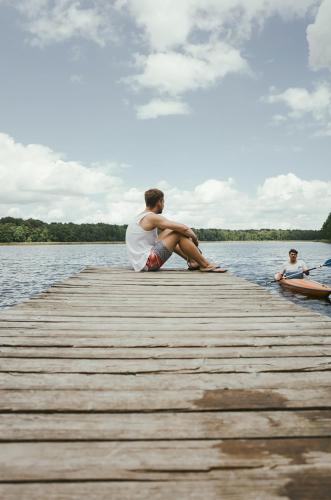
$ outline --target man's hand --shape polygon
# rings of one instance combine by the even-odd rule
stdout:
[[[199,242],[197,236],[191,228],[187,228],[189,229],[186,231],[186,235],[190,238],[191,238],[193,242],[197,247],[199,244]]]

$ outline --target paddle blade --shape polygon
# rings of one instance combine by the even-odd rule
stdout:
[[[326,266],[327,267],[331,267],[331,259],[329,259],[325,261],[323,265],[323,267]]]

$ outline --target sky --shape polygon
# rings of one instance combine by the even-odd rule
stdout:
[[[54,221],[126,223],[144,207],[143,194],[147,188],[160,187],[165,193],[165,217],[193,226],[237,229],[254,228],[320,228],[331,209],[331,29],[331,0],[136,0],[0,0],[0,215]]]

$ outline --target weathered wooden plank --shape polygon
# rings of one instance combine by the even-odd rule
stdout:
[[[276,471],[268,468],[247,470],[217,470],[217,479],[201,480],[198,476],[187,481],[187,475],[176,473],[176,480],[120,481],[76,482],[60,482],[9,484],[0,484],[0,497],[9,500],[58,500],[79,500],[83,498],[103,500],[144,500],[148,499],[159,500],[180,499],[201,500],[203,493],[203,498],[210,500],[280,500],[289,499],[294,500],[327,499],[331,486],[331,479],[330,466],[317,466],[297,465],[291,467],[290,471],[285,467],[278,467]]]
[[[147,286],[175,285],[182,286],[187,286],[191,285],[196,286],[223,286],[229,284],[233,284],[237,286],[246,286],[249,284],[253,288],[259,288],[257,284],[229,274],[220,276],[203,275],[199,273],[195,273],[195,275],[183,274],[176,275],[164,274],[144,275],[146,274],[129,274],[126,276],[118,274],[115,281],[111,275],[108,280],[104,275],[99,279],[92,277],[87,277],[82,273],[75,279],[69,279],[60,284],[56,284],[57,287],[66,287],[70,286],[74,287],[85,286],[106,286],[109,284],[114,284],[118,286],[130,284],[133,286],[139,286],[144,283]]]
[[[321,320],[308,312],[292,312],[285,309],[276,308],[272,310],[243,310],[239,312],[234,309],[230,311],[223,310],[222,312],[214,311],[203,311],[199,312],[191,311],[172,311],[170,307],[168,310],[159,311],[157,307],[147,308],[143,311],[135,309],[126,313],[119,311],[106,311],[103,312],[92,309],[90,312],[86,307],[78,311],[70,309],[54,310],[38,310],[38,315],[31,312],[23,314],[15,312],[15,314],[8,315],[2,320],[26,321],[27,319],[31,321],[48,321],[71,322],[79,321],[83,322],[87,319],[97,324],[106,321],[112,324],[121,323],[130,323],[134,317],[134,322],[146,318],[160,318],[162,325],[166,313],[168,325],[174,324],[173,319],[183,319],[193,325],[193,319],[205,319],[212,324],[215,319],[226,321],[233,319],[238,320],[249,319],[253,322],[267,321],[270,320],[286,325],[288,321],[294,322],[296,318],[303,318],[307,321],[320,324]],[[331,328],[331,321],[328,326]]]
[[[175,473],[198,475],[200,479],[217,478],[219,469],[241,469],[287,467],[289,474],[293,466],[303,464],[330,467],[331,453],[331,438],[290,439],[215,440],[155,441],[115,442],[111,441],[65,442],[1,443],[0,464],[0,481],[72,480],[151,479],[173,479]]]
[[[191,333],[193,330],[200,333],[229,331],[234,332],[250,332],[259,330],[272,332],[291,331],[297,335],[303,330],[307,330],[308,325],[311,333],[315,332],[321,335],[325,334],[330,335],[330,328],[328,323],[320,322],[315,322],[293,321],[293,318],[289,318],[289,321],[280,322],[272,321],[276,318],[271,318],[267,321],[260,318],[248,319],[246,318],[214,320],[215,321],[199,319],[194,322],[186,319],[174,318],[169,322],[160,319],[157,330],[158,334],[162,332],[168,333],[174,331]],[[105,331],[114,332],[118,331],[137,332],[144,332],[146,333],[155,332],[155,324],[152,320],[147,322],[145,318],[132,318],[126,322],[117,318],[113,321],[105,320],[98,322],[86,318],[80,321],[65,320],[63,321],[42,320],[38,322],[34,321],[24,321],[18,322],[14,321],[2,322],[0,328],[6,334],[17,328],[23,329],[54,330],[58,331],[65,330],[94,331],[95,333]]]
[[[61,303],[78,303],[85,300],[82,294],[76,295],[74,292],[61,294],[58,290],[55,294],[50,290],[41,294],[32,297],[29,301],[19,304],[14,307],[23,307],[45,302],[50,303],[55,305]],[[94,303],[99,304],[112,302],[122,304],[123,299],[125,303],[133,303],[137,304],[141,303],[139,300],[140,294],[132,295],[125,295],[125,289],[118,294],[107,294],[90,296],[89,299]],[[213,295],[183,295],[182,304],[189,304],[191,300],[198,304],[219,304],[221,300]],[[266,303],[266,298],[264,294],[257,295],[254,291],[252,297],[250,294],[241,302],[250,304],[256,302],[260,304]],[[276,294],[268,294],[268,298],[267,303],[274,304],[289,304],[288,300]],[[213,292],[223,296],[222,303],[226,304],[236,301],[239,294],[242,298],[241,292],[236,292],[235,297],[230,293]],[[168,295],[160,300],[160,306],[164,303],[177,303],[177,296]],[[299,307],[295,304],[291,303],[292,306]]]
[[[242,373],[224,374],[208,374],[200,373],[197,377],[196,373],[186,374],[169,373],[159,374],[130,374],[126,375],[120,374],[116,375],[112,374],[56,373],[51,374],[43,373],[2,373],[0,379],[0,389],[10,390],[14,389],[73,390],[105,390],[128,391],[173,390],[177,391],[190,390],[204,390],[209,395],[216,395],[218,390],[251,389],[295,389],[299,391],[303,388],[309,389],[320,388],[329,388],[331,384],[331,373],[327,371],[315,371],[311,372],[295,372],[291,373],[273,372]]]
[[[318,384],[309,384],[311,388],[307,388],[300,384],[298,389],[273,388],[269,387],[263,389],[242,385],[241,389],[225,388],[205,390],[191,388],[167,390],[163,389],[129,390],[104,389],[86,390],[82,389],[72,390],[65,387],[63,390],[41,389],[0,390],[0,411],[7,411],[116,411],[148,411],[167,410],[196,411],[219,410],[223,411],[232,410],[274,409],[297,408],[331,408],[331,386],[320,388]]]
[[[198,359],[213,358],[217,359],[232,358],[266,358],[301,357],[331,357],[331,346],[312,346],[308,345],[298,346],[274,346],[270,345],[266,347],[255,346],[245,347],[240,346],[218,347],[153,347],[149,348],[137,347],[122,347],[124,348],[101,347],[21,347],[16,345],[11,347],[0,347],[0,358],[67,358],[90,359]]]
[[[163,297],[161,308],[171,306],[175,308],[182,306],[184,309],[194,305],[198,308],[218,308],[220,311],[223,308],[234,308],[241,301],[241,307],[255,307],[259,310],[264,307],[269,308],[282,307],[288,311],[296,311],[307,312],[316,317],[320,316],[318,313],[293,303],[287,304],[282,301],[268,301],[266,297],[261,298],[253,294],[247,301],[243,302],[241,295],[227,295],[213,297],[213,302],[207,303],[204,299],[200,300],[200,296],[180,295],[176,296]],[[110,295],[105,295],[91,296],[83,294],[79,296],[69,294],[68,298],[61,296],[54,300],[52,298],[52,303],[48,303],[48,297],[39,298],[34,300],[32,304],[28,302],[17,306],[17,312],[31,310],[38,306],[46,307],[48,304],[55,307],[69,306],[73,306],[77,307],[82,305],[91,304],[97,307],[105,307],[118,306],[124,308],[131,305],[134,307],[151,306],[157,307],[157,302],[150,299],[151,294],[146,294],[146,296],[139,294],[120,294],[115,291]],[[6,311],[10,311],[13,307],[8,309],[4,309],[0,316]]]
[[[63,483],[58,482],[13,484],[0,484],[0,497],[7,500],[59,500],[79,500],[83,498],[103,500],[144,500],[148,499],[159,500],[180,499],[201,500],[201,491],[205,499],[214,500],[225,499],[240,500],[256,500],[256,487],[260,496],[269,500],[285,500],[280,490],[285,489],[285,485],[290,480],[283,478],[252,478],[245,477],[239,481],[242,476],[242,472],[237,478],[201,481],[197,480],[188,481],[184,480],[170,481],[129,481],[87,482],[81,483],[76,481]]]
[[[45,301],[48,297],[57,298],[69,298],[73,297],[77,298],[82,297],[95,299],[98,298],[111,299],[115,294],[117,297],[130,298],[135,298],[142,297],[145,299],[149,299],[156,290],[148,290],[143,287],[139,290],[134,290],[126,287],[116,288],[111,288],[105,287],[104,290],[96,290],[92,287],[86,290],[82,289],[73,290],[69,289],[65,290],[59,289],[52,289],[41,296],[37,296],[40,300],[42,297]],[[202,296],[202,292],[206,295],[212,295],[213,300],[218,299],[237,298],[242,300],[243,295],[249,294],[250,298],[255,297],[259,300],[268,300],[269,296],[266,296],[264,291],[256,290],[252,290],[248,288],[244,289],[238,289],[232,288],[221,290],[218,288],[214,290],[202,290],[198,289],[193,291],[187,290],[176,290],[174,286],[173,290],[162,289],[158,290],[158,294],[162,292],[162,299],[167,300],[174,297],[193,298],[198,300]]]
[[[166,290],[173,290],[178,294],[180,290],[190,293],[194,293],[200,290],[216,290],[221,293],[225,290],[230,289],[235,291],[242,290],[246,290],[250,289],[252,292],[261,293],[268,295],[275,292],[261,287],[260,285],[246,281],[239,281],[235,278],[231,280],[221,282],[198,279],[182,281],[180,277],[172,280],[154,280],[153,282],[149,280],[136,281],[132,280],[121,281],[117,278],[106,282],[90,282],[83,280],[76,283],[61,283],[53,285],[52,292],[60,291],[66,293],[69,289],[78,293],[82,291],[93,292],[97,290],[121,289],[122,291],[126,288],[135,291],[144,290],[145,293],[148,290],[158,290],[162,288]],[[47,291],[41,292],[46,294]]]
[[[212,318],[214,314],[222,312],[230,313],[232,312],[273,312],[278,310],[289,316],[289,312],[301,314],[317,318],[320,316],[306,308],[304,311],[295,307],[288,306],[283,303],[266,303],[254,301],[243,304],[239,311],[238,310],[238,300],[228,300],[220,305],[220,301],[211,304],[189,301],[185,302],[171,301],[162,302],[162,304],[143,302],[132,302],[108,300],[96,302],[91,302],[89,299],[72,302],[57,301],[59,303],[50,303],[46,300],[29,304],[18,306],[15,310],[19,315],[41,313],[48,314],[58,312],[69,313],[67,312],[82,313],[87,305],[95,312],[102,314],[113,312],[111,308],[115,308],[118,313],[128,312],[128,305],[138,312],[148,312],[148,310],[178,313],[195,312],[200,314],[210,312]]]
[[[236,300],[240,297],[243,304],[252,302],[252,299],[256,299],[258,303],[275,303],[293,306],[297,308],[302,308],[296,303],[290,302],[285,298],[275,293],[271,294],[260,290],[238,289],[231,288],[222,290],[218,288],[214,290],[201,290],[199,288],[190,292],[181,290],[181,294],[179,290],[163,295],[163,287],[158,290],[156,286],[151,290],[144,289],[136,291],[130,288],[124,287],[114,290],[110,288],[103,291],[94,291],[93,287],[89,289],[77,291],[73,290],[69,290],[51,289],[30,299],[31,301],[25,302],[32,305],[50,300],[54,303],[65,302],[76,302],[79,300],[85,301],[85,297],[97,303],[114,301],[120,302],[120,299],[130,302],[137,302],[139,297],[143,297],[147,300],[156,290],[162,294],[162,301],[157,293],[157,301],[161,304],[164,302],[169,303],[174,302],[180,295],[183,299],[183,303],[187,302],[191,299],[197,303],[205,303],[209,297],[212,303],[230,303]],[[126,290],[131,293],[126,294]],[[169,290],[164,291],[169,292]]]
[[[247,330],[243,328],[239,330],[235,330],[230,328],[207,330],[202,331],[197,328],[179,330],[175,328],[170,330],[164,329],[152,330],[144,329],[121,329],[108,327],[101,329],[93,329],[92,326],[84,328],[84,324],[77,326],[49,323],[46,325],[41,323],[40,328],[34,324],[30,326],[6,328],[0,328],[0,337],[15,339],[15,338],[34,337],[44,338],[51,337],[60,339],[62,337],[77,339],[92,338],[109,339],[110,342],[120,339],[126,339],[128,346],[132,345],[132,341],[136,343],[148,339],[155,339],[155,342],[162,342],[162,346],[166,341],[170,342],[174,341],[177,345],[193,345],[206,345],[210,341],[214,346],[215,341],[220,341],[228,339],[232,339],[233,343],[228,345],[244,344],[246,339],[250,342],[254,337],[257,341],[270,338],[277,342],[278,337],[284,345],[284,339],[289,342],[306,338],[307,342],[311,343],[311,340],[316,339],[316,344],[320,341],[326,342],[330,339],[331,331],[328,329],[300,328],[299,331],[294,328],[272,329],[272,327]],[[191,339],[194,344],[187,344]]]
[[[241,412],[198,412],[115,413],[66,413],[0,414],[0,441],[13,441],[36,440],[40,441],[83,440],[138,440],[199,439],[260,438],[309,437],[331,437],[331,410],[316,410],[312,411],[271,411],[259,412],[255,411]]]
[[[249,336],[241,332],[237,333],[235,337],[227,334],[223,335],[199,334],[193,332],[190,336],[173,334],[163,335],[129,335],[125,333],[113,333],[109,335],[94,335],[90,333],[72,335],[70,331],[60,335],[56,332],[45,332],[41,336],[36,329],[35,336],[28,335],[24,332],[9,336],[0,336],[0,349],[13,347],[22,348],[42,347],[47,348],[55,347],[64,348],[79,348],[128,350],[132,356],[141,349],[188,349],[202,353],[206,350],[219,349],[223,348],[237,351],[238,349],[253,348],[259,349],[264,348],[267,354],[270,350],[287,348],[291,349],[294,355],[298,355],[311,348],[315,349],[324,354],[328,354],[331,346],[331,335],[320,336],[300,335],[288,335],[280,334],[276,336]]]
[[[154,309],[166,311],[171,307],[174,312],[181,311],[192,311],[193,306],[198,311],[206,312],[206,310],[231,312],[236,306],[238,310],[238,299],[223,299],[220,305],[220,300],[209,303],[205,301],[200,301],[189,299],[181,300],[180,304],[178,300],[164,301],[157,308],[157,304],[148,304],[138,299],[132,300],[127,300],[119,298],[116,300],[113,299],[96,301],[87,299],[82,300],[67,300],[63,299],[51,302],[46,299],[38,301],[35,300],[33,304],[29,302],[16,308],[15,306],[16,311],[24,312],[29,314],[37,309],[43,310],[47,309],[56,311],[70,309],[75,311],[79,311],[87,306],[92,307],[101,312],[112,307],[119,311],[127,312],[128,306],[143,311],[149,307],[153,307]],[[269,302],[266,304],[253,299],[244,303],[241,310],[258,311],[265,309],[271,311],[277,308],[282,309],[287,311],[300,312],[296,307],[288,307],[282,302]],[[309,312],[310,315],[314,316],[314,312],[306,310],[303,312]]]
[[[274,330],[259,330],[243,331],[225,330],[221,331],[213,330],[199,333],[199,330],[186,331],[181,329],[168,332],[166,330],[154,331],[106,329],[94,331],[86,329],[53,328],[40,330],[32,328],[17,329],[0,330],[0,345],[31,345],[58,345],[87,345],[96,347],[106,345],[110,347],[153,347],[157,346],[182,347],[201,347],[206,346],[211,347],[234,346],[301,345],[330,345],[330,334],[324,330],[316,331],[315,336],[313,331],[302,331],[288,330],[284,331]],[[39,339],[42,344],[37,344]]]
[[[45,300],[49,297],[53,299],[58,299],[85,298],[110,300],[114,296],[125,299],[133,299],[141,297],[146,300],[150,299],[151,295],[157,290],[147,290],[144,288],[140,290],[135,290],[123,288],[111,289],[106,288],[98,291],[93,288],[86,290],[82,289],[73,291],[69,289],[65,290],[53,290],[46,292],[41,296],[35,296],[39,300]],[[198,289],[194,291],[184,290],[167,290],[163,288],[157,291],[162,294],[162,299],[167,300],[172,300],[177,297],[182,297],[187,299],[191,298],[198,301],[204,299],[203,295],[207,296],[211,296],[213,300],[243,299],[243,295],[250,295],[250,298],[254,297],[260,301],[267,301],[271,295],[266,296],[264,291],[245,289],[233,289],[221,290],[218,288],[214,290],[202,290]]]
[[[112,312],[101,314],[97,314],[86,312],[82,315],[69,310],[62,313],[56,314],[56,311],[41,311],[37,314],[29,313],[28,315],[17,312],[8,313],[1,317],[1,327],[9,323],[29,322],[84,323],[90,323],[96,326],[101,324],[116,325],[146,324],[146,319],[151,318],[157,318],[160,326],[166,326],[170,328],[172,325],[181,324],[187,327],[194,325],[211,325],[218,326],[219,322],[225,325],[260,324],[278,324],[279,327],[285,327],[290,324],[295,324],[304,326],[309,322],[310,326],[327,327],[331,329],[331,321],[326,320],[322,317],[315,316],[308,313],[303,313],[293,314],[288,310],[285,316],[285,310],[279,309],[268,312],[251,311],[235,312],[204,312],[193,313],[167,312],[165,318],[165,313],[157,312],[153,309],[145,312],[133,311],[124,316],[123,313]]]
[[[331,357],[305,357],[299,358],[295,357],[273,358],[233,358],[215,359],[211,358],[191,359],[114,359],[110,360],[102,359],[85,359],[27,358],[1,358],[0,372],[22,372],[45,373],[121,373],[125,374],[134,373],[164,373],[168,372],[185,373],[217,373],[256,372],[283,371],[289,372],[304,371],[318,371],[331,370]]]
[[[75,290],[90,289],[101,289],[130,287],[131,289],[138,290],[143,287],[150,288],[164,287],[165,288],[172,288],[181,289],[191,291],[190,289],[197,290],[198,288],[207,289],[213,289],[218,288],[221,290],[226,289],[231,287],[236,290],[243,289],[260,290],[259,285],[245,281],[239,281],[235,278],[231,279],[224,279],[223,281],[197,278],[190,280],[182,280],[180,277],[166,280],[165,279],[143,280],[139,277],[138,279],[128,279],[126,280],[119,278],[115,280],[104,281],[100,280],[79,280],[73,283],[67,282],[54,285],[54,289],[66,290],[71,289]],[[265,289],[261,289],[264,293],[268,293]]]
[[[56,293],[58,291],[61,293],[66,293],[71,290],[75,293],[86,292],[96,293],[98,291],[102,292],[104,291],[115,290],[124,291],[126,287],[131,291],[136,292],[143,291],[145,294],[147,291],[164,289],[168,292],[172,290],[177,294],[179,294],[180,290],[187,293],[196,293],[200,290],[208,291],[215,290],[219,291],[221,293],[229,289],[236,291],[243,291],[250,290],[253,292],[266,294],[270,293],[257,285],[250,286],[253,284],[246,282],[241,283],[235,282],[213,283],[200,281],[180,283],[180,279],[179,279],[167,282],[160,281],[150,282],[136,282],[132,281],[107,283],[90,283],[82,282],[75,284],[55,284],[52,288],[52,293]]]
[[[158,310],[163,310],[168,311],[170,306],[176,312],[181,310],[186,311],[192,309],[193,304],[199,312],[210,312],[230,311],[237,307],[237,312],[243,311],[248,310],[257,310],[266,309],[271,311],[278,308],[287,311],[307,313],[315,317],[321,316],[315,312],[308,309],[303,309],[295,304],[287,304],[283,301],[270,301],[251,298],[246,302],[243,301],[239,311],[238,310],[238,297],[229,297],[212,301],[214,302],[201,301],[192,297],[185,298],[179,302],[177,297],[164,300],[159,304],[155,302],[148,303],[148,300],[142,301],[137,296],[130,300],[119,297],[115,298],[112,296],[96,300],[85,298],[77,299],[77,298],[49,301],[47,299],[36,300],[18,305],[15,309],[18,312],[32,313],[37,310],[44,311],[73,309],[78,311],[87,305],[91,305],[101,312],[105,309],[115,305],[117,311],[127,311],[127,307],[130,306],[142,311],[149,307]]]
[[[243,306],[238,312],[238,304],[234,303],[226,305],[201,305],[192,303],[188,305],[171,304],[164,304],[158,308],[156,304],[149,304],[144,302],[139,305],[128,303],[118,307],[115,302],[104,303],[102,306],[91,303],[87,300],[86,302],[82,301],[79,306],[72,304],[57,306],[43,304],[39,307],[38,305],[15,311],[17,315],[16,321],[21,321],[23,317],[28,320],[33,320],[36,316],[48,318],[49,316],[54,317],[62,316],[85,317],[96,317],[107,318],[120,317],[125,318],[126,312],[130,312],[128,318],[133,317],[143,317],[152,315],[155,317],[171,317],[212,318],[232,318],[251,317],[258,316],[262,317],[276,316],[278,312],[284,315],[285,321],[289,317],[300,319],[301,316],[305,321],[312,321],[316,322],[321,321],[321,317],[311,312],[307,309],[303,312],[295,308],[291,309],[283,305],[275,304],[270,306],[261,304],[250,304]],[[15,320],[11,311],[11,313],[1,317],[1,321]]]

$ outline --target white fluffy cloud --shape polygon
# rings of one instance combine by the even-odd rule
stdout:
[[[282,103],[286,105],[289,110],[288,115],[293,118],[300,118],[307,113],[311,113],[316,120],[322,120],[331,113],[331,87],[326,83],[321,83],[311,92],[304,88],[289,88],[283,92],[277,93],[275,89],[271,89],[271,92],[266,101],[271,104],[278,103]]]
[[[22,14],[24,21],[24,27],[30,36],[29,40],[32,45],[45,46],[51,43],[63,42],[75,38],[80,38],[89,40],[103,47],[109,39],[112,32],[110,28],[111,24],[111,19],[109,15],[109,7],[106,2],[100,0],[92,3],[85,0],[14,0],[8,3],[14,7]]]
[[[307,38],[309,46],[309,61],[311,68],[316,70],[324,68],[327,68],[331,70],[331,32],[330,28],[331,24],[331,2],[328,0],[323,0],[318,10],[315,21],[307,27]]]
[[[186,115],[190,114],[191,110],[187,104],[178,100],[168,100],[154,99],[146,104],[137,107],[137,118],[143,120],[156,118],[160,116],[179,115]]]
[[[0,216],[32,217],[47,221],[99,222],[124,223],[128,222],[134,214],[143,208],[143,190],[125,185],[121,178],[112,174],[112,168],[93,166],[85,166],[78,162],[68,161],[47,147],[39,145],[21,145],[5,134],[0,134]],[[250,195],[238,189],[234,180],[208,179],[189,191],[161,181],[158,186],[166,192],[167,211],[165,215],[196,227],[249,228],[270,227],[293,228],[319,228],[326,218],[327,207],[331,206],[331,182],[316,180],[308,181],[290,174],[267,178],[256,190],[255,196]],[[316,200],[324,200],[318,204]]]
[[[73,161],[67,161],[59,154],[44,146],[36,144],[24,145],[16,142],[6,134],[0,134],[0,206],[3,212],[10,210],[36,217],[49,219],[53,217],[60,219],[77,218],[95,220],[95,211],[100,214],[100,210],[104,210],[103,200],[107,200],[110,192],[114,195],[114,199],[122,199],[123,187],[121,179],[115,176],[107,174],[97,167],[93,169]]]
[[[291,0],[182,0],[163,0],[159,2],[152,0],[119,0],[118,5],[127,8],[138,25],[142,30],[152,50],[157,51],[163,51],[186,45],[194,32],[199,31],[220,35],[225,40],[241,41],[250,38],[253,30],[257,27],[261,27],[270,16],[277,14],[286,19],[305,16],[312,7],[319,4],[321,0],[302,0],[295,2]]]
[[[273,124],[278,125],[291,120],[299,120],[303,118],[307,115],[311,116],[312,120],[310,124],[314,126],[316,130],[314,136],[326,136],[330,135],[331,97],[331,87],[327,82],[322,82],[315,86],[314,90],[310,91],[305,88],[289,88],[282,92],[277,92],[275,88],[272,88],[269,95],[261,100],[270,104],[278,104],[285,105],[286,109],[286,114],[275,114],[273,118]]]
[[[196,227],[212,227],[238,229],[249,228],[319,228],[326,219],[328,208],[331,204],[331,182],[315,180],[309,181],[300,178],[290,172],[289,174],[266,178],[261,185],[257,187],[255,195],[251,196],[237,189],[234,179],[229,179],[225,181],[214,179],[207,180],[191,191],[184,191],[170,187],[166,190],[170,215],[179,218]],[[323,199],[323,204],[316,203],[316,199]]]
[[[214,84],[220,79],[230,73],[243,72],[248,72],[248,66],[245,60],[241,56],[239,51],[224,43],[218,42],[213,44],[186,45],[184,52],[176,52],[154,53],[147,56],[142,56],[137,58],[137,65],[143,70],[141,74],[136,75],[130,79],[132,84],[158,91],[162,94],[166,93],[172,95],[181,95],[190,90],[195,90],[199,88],[205,88]]]

